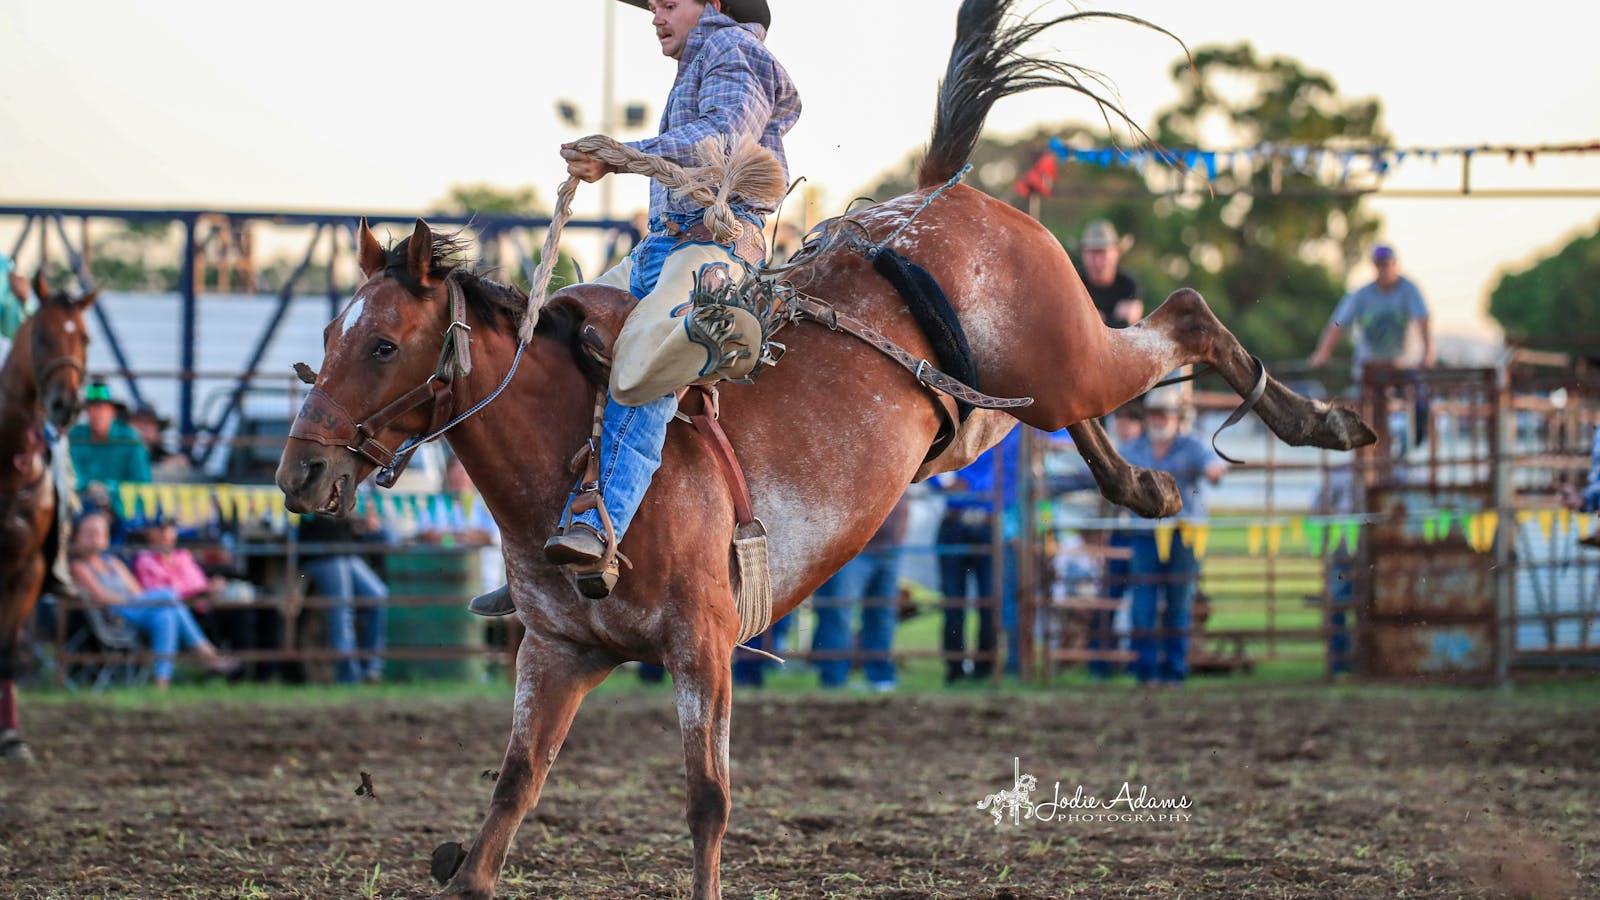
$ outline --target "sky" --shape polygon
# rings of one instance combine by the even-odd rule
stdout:
[[[548,202],[564,175],[558,144],[599,129],[606,15],[614,17],[617,103],[643,102],[653,125],[675,67],[660,54],[646,13],[609,0],[342,3],[283,0],[269,4],[87,0],[0,0],[0,202],[406,212],[434,207],[452,184],[534,185]],[[1600,32],[1600,4],[1534,1],[1503,7],[1359,0],[1317,5],[1230,0],[1202,4],[1172,0],[1107,0],[1093,7],[1135,13],[1163,26],[1193,47],[1242,41],[1330,75],[1343,97],[1376,97],[1384,103],[1384,124],[1401,146],[1566,143],[1600,140],[1600,66],[1594,65],[1593,35]],[[819,214],[830,214],[926,142],[936,85],[948,57],[958,0],[771,0],[775,19],[768,44],[793,75],[806,110],[786,141],[791,171],[819,188]],[[1407,272],[1424,289],[1440,333],[1490,338],[1495,331],[1482,312],[1498,276],[1600,224],[1600,199],[1387,199],[1373,200]],[[1042,51],[1099,69],[1116,84],[1126,111],[1143,123],[1179,96],[1169,72],[1181,51],[1168,39],[1129,25],[1067,25],[1048,32]],[[1600,190],[1600,154],[1515,164],[1484,158],[1473,164],[1474,187]],[[989,135],[1016,135],[1053,123],[1098,120],[1089,103],[1065,91],[1043,91],[1007,99],[990,115]],[[1392,188],[1453,187],[1459,168],[1411,161],[1390,178]],[[646,204],[643,179],[625,177],[614,186],[614,209],[622,215]],[[597,215],[601,191],[587,186],[578,192],[578,214]],[[1067,12],[1067,0],[1021,0],[1020,9]],[[574,103],[584,121],[569,127],[555,112],[559,99]]]

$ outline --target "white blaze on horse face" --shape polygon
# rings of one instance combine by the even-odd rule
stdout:
[[[63,331],[69,334],[75,333],[77,329],[75,322],[68,320],[63,323]]]
[[[355,326],[364,311],[365,302],[363,297],[358,296],[344,312],[341,330],[341,338],[347,335],[351,328]]]

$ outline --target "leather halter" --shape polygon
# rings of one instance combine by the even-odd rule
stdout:
[[[414,440],[418,435],[438,433],[449,418],[453,405],[453,383],[456,376],[466,377],[471,371],[469,326],[465,323],[465,300],[454,275],[446,277],[450,317],[436,369],[423,383],[408,391],[358,422],[336,399],[315,386],[309,392],[290,431],[290,437],[308,440],[328,446],[341,446],[372,462],[379,470],[376,480],[381,487],[391,487],[406,467],[419,442]],[[432,401],[430,424],[426,430],[412,433],[400,448],[392,449],[377,439],[387,425]]]

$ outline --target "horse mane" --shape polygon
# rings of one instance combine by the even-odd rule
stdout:
[[[483,273],[469,269],[465,258],[469,246],[455,233],[437,234],[433,235],[430,257],[429,278],[440,280],[453,276],[460,287],[466,301],[475,314],[494,329],[515,334],[524,320],[528,306],[528,295],[518,287],[494,281]],[[425,290],[409,269],[408,258],[411,236],[407,236],[385,251],[384,273],[397,281],[411,293],[419,295]],[[541,316],[534,331],[562,343],[570,343],[575,327],[569,318],[548,315]]]
[[[1115,87],[1099,72],[1070,63],[1026,56],[1022,48],[1045,30],[1063,22],[1093,19],[1112,19],[1151,28],[1186,46],[1172,33],[1141,18],[1116,12],[1080,11],[1034,24],[1018,17],[1007,25],[1014,0],[966,0],[958,13],[957,34],[945,76],[940,83],[933,131],[929,147],[917,170],[917,186],[922,190],[949,181],[964,167],[973,152],[990,109],[1000,98],[1040,88],[1062,87],[1092,99],[1106,119],[1108,130],[1112,115],[1131,126],[1145,141],[1155,141],[1105,94],[1115,95]]]

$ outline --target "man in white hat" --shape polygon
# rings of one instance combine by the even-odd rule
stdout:
[[[597,281],[630,290],[638,300],[616,341],[600,451],[600,490],[619,543],[643,499],[661,459],[667,426],[676,411],[675,391],[705,376],[742,377],[754,363],[753,357],[739,362],[745,371],[727,370],[724,358],[707,347],[684,341],[686,314],[696,275],[708,265],[724,264],[735,277],[743,270],[740,261],[759,263],[766,254],[761,234],[770,206],[735,199],[732,210],[746,225],[736,243],[717,244],[704,227],[704,211],[691,198],[675,196],[660,183],[651,183],[648,233],[629,256]],[[787,72],[764,46],[771,15],[765,0],[622,0],[653,12],[652,25],[663,55],[677,61],[677,70],[656,137],[627,143],[631,148],[687,166],[701,165],[699,146],[706,138],[734,139],[752,135],[786,167],[783,138],[800,116],[801,100]],[[545,555],[550,562],[575,568],[581,592],[592,598],[607,597],[617,577],[615,563],[598,572],[608,547],[599,511],[590,508],[546,542]],[[609,164],[568,144],[561,149],[570,174],[590,183],[615,171]],[[474,599],[469,608],[482,615],[505,615],[513,610],[506,587]],[[760,342],[760,334],[742,336]]]
[[[1138,282],[1120,268],[1120,260],[1128,245],[1127,241],[1119,236],[1113,224],[1102,218],[1086,223],[1081,242],[1081,267],[1084,283],[1094,304],[1108,327],[1120,328],[1128,326],[1142,318],[1143,308]]]

